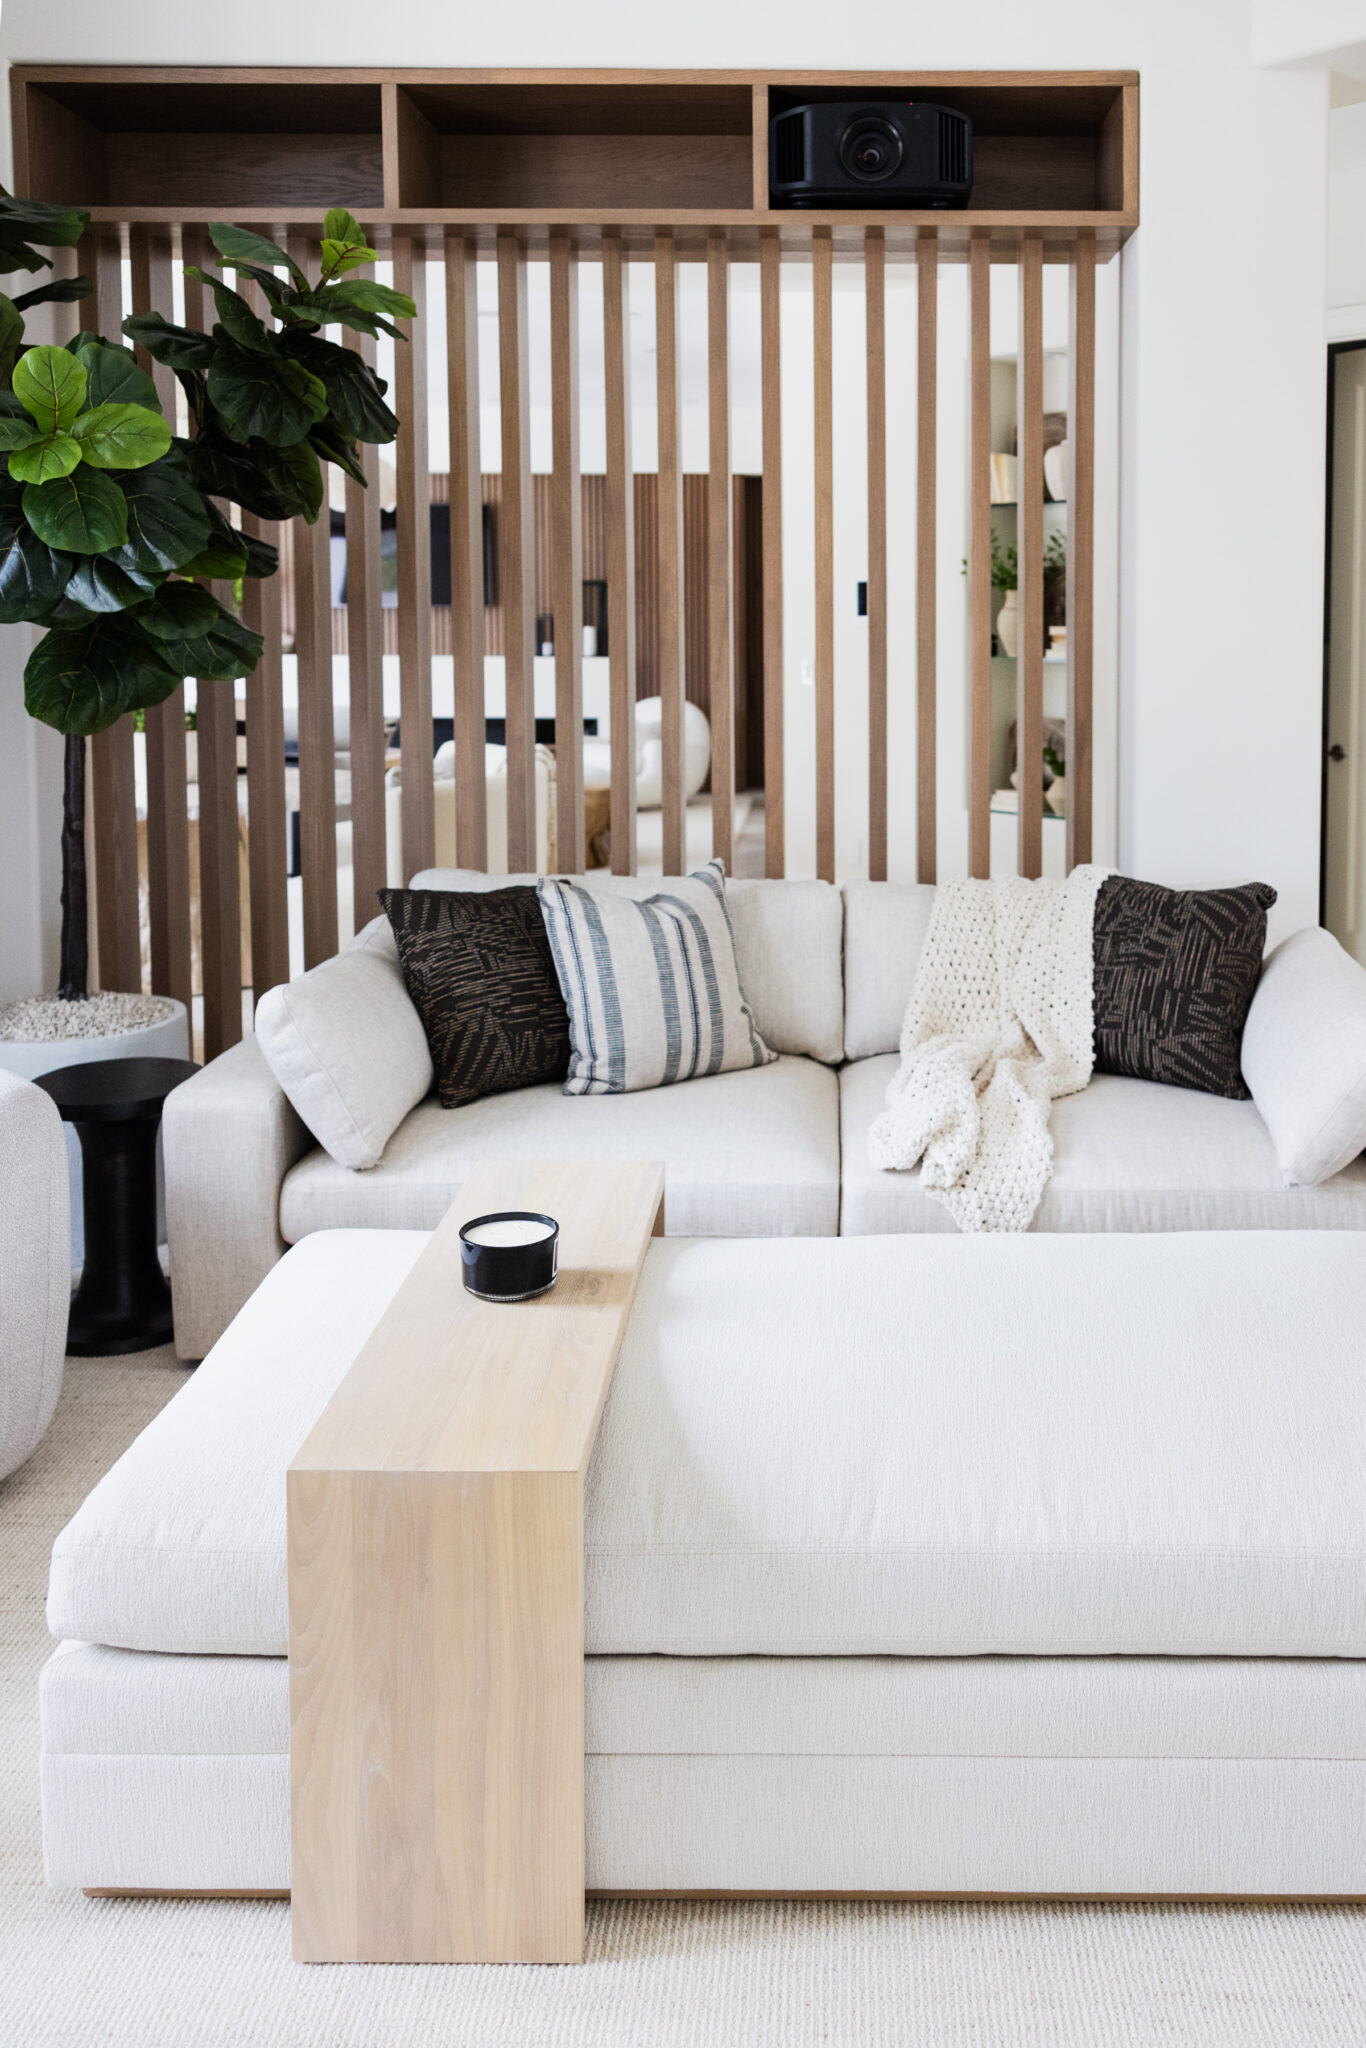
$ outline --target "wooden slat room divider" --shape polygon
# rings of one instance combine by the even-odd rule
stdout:
[[[290,973],[283,663],[291,646],[297,670],[301,966],[323,960],[338,946],[338,746],[332,653],[347,653],[351,919],[366,922],[387,871],[385,649],[392,626],[402,751],[401,867],[410,874],[433,860],[432,648],[450,649],[456,746],[456,859],[476,869],[488,861],[483,749],[485,653],[505,659],[510,867],[536,866],[534,672],[538,604],[556,618],[556,834],[550,857],[566,872],[585,864],[581,590],[589,548],[605,583],[611,726],[610,859],[619,873],[636,870],[635,705],[640,694],[663,698],[663,868],[686,867],[683,704],[694,695],[712,718],[712,848],[734,866],[736,766],[762,753],[765,873],[784,873],[791,798],[783,612],[784,560],[782,402],[785,272],[806,266],[813,323],[814,757],[802,806],[814,820],[815,873],[836,879],[840,683],[836,673],[836,287],[862,290],[865,322],[868,660],[867,873],[889,873],[889,818],[914,806],[914,873],[933,881],[938,867],[937,572],[948,537],[938,531],[941,231],[926,227],[894,254],[876,225],[847,238],[816,224],[799,250],[773,228],[745,237],[723,226],[628,241],[621,231],[500,229],[491,240],[453,224],[433,243],[394,229],[394,279],[423,308],[428,263],[444,263],[445,331],[431,335],[422,316],[396,354],[397,450],[363,450],[370,488],[346,484],[345,605],[335,629],[328,517],[283,533],[252,519],[251,530],[282,545],[282,578],[245,585],[245,614],[267,643],[240,710],[228,686],[206,684],[198,699],[198,822],[187,816],[184,691],[147,717],[147,982],[184,1000],[203,990],[203,1049],[210,1057],[241,1034],[241,985],[261,991]],[[980,227],[967,240],[969,444],[966,622],[968,872],[990,873],[992,773],[991,266],[1015,264],[1019,291],[1019,646],[1014,705],[1019,761],[1043,760],[1043,266],[1060,255],[1034,230],[1006,238]],[[1097,239],[1083,232],[1070,243],[1067,861],[1092,855]],[[99,972],[105,985],[141,985],[132,727],[126,720],[91,749]],[[762,475],[755,544],[763,572],[743,597],[734,580],[747,535],[731,471],[732,293],[737,263],[757,266]],[[907,706],[916,767],[889,755],[889,477],[914,467],[914,657]],[[683,477],[681,370],[684,268],[697,265],[705,283],[708,457],[705,475]],[[631,462],[631,265],[653,272],[658,471],[639,475]],[[125,242],[134,309],[169,305],[176,263],[209,256],[201,225],[131,222]],[[889,449],[888,269],[915,264],[915,430],[912,447]],[[602,289],[606,475],[583,478],[579,442],[579,297]],[[552,474],[531,476],[529,263],[549,264]],[[496,265],[502,471],[481,476],[478,264]],[[114,332],[124,310],[120,238],[106,224],[83,252],[97,279],[99,325]],[[428,356],[442,365],[450,419],[450,475],[428,479]],[[1042,872],[1042,774],[1019,777],[1017,871]],[[450,610],[432,613],[427,531],[431,501],[450,505]],[[385,474],[396,480],[396,608],[383,595],[380,502]],[[741,643],[762,667],[761,743],[742,736]],[[279,227],[298,261],[316,260],[314,223]],[[486,589],[484,516],[494,513],[492,585]],[[188,282],[185,317],[204,319],[204,289]],[[164,370],[153,369],[168,412],[177,395]],[[245,807],[238,804],[239,747],[245,738]]]

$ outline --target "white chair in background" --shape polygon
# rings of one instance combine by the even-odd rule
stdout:
[[[507,751],[504,746],[488,744],[484,748],[487,827],[488,873],[508,874],[507,805]],[[448,741],[434,754],[433,766],[435,866],[456,867],[456,814],[455,741]],[[552,861],[550,823],[554,757],[546,747],[538,746],[535,752],[536,869],[545,873]],[[389,887],[403,887],[409,878],[403,871],[401,818],[402,794],[402,767],[394,766],[385,777],[386,825],[386,877]]]

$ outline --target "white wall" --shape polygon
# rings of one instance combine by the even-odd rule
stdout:
[[[602,65],[987,68],[1138,68],[1142,75],[1142,226],[1122,257],[1121,361],[1123,428],[1119,505],[1119,862],[1130,871],[1177,884],[1261,876],[1281,891],[1273,929],[1312,922],[1317,911],[1327,96],[1326,71],[1255,69],[1253,30],[1267,59],[1306,56],[1266,42],[1267,6],[1237,0],[978,0],[972,9],[907,10],[900,0],[833,9],[823,0],[702,0],[671,10],[612,0],[568,10],[555,0],[526,0],[515,10],[452,10],[444,0],[331,0],[328,6],[242,0],[226,11],[148,0],[111,10],[103,0],[6,0],[0,34],[6,58],[96,62]],[[800,675],[788,675],[792,723],[801,728]]]

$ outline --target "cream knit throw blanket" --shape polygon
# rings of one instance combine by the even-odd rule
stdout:
[[[937,892],[902,1029],[900,1069],[888,1087],[887,1107],[869,1129],[869,1154],[874,1167],[906,1171],[922,1159],[921,1184],[965,1232],[1002,1232],[1027,1230],[1052,1170],[1051,1100],[1083,1089],[1091,1077],[1093,1054],[1093,923],[1096,894],[1108,870],[1090,865],[1075,868],[1063,883],[1019,879],[950,881]]]

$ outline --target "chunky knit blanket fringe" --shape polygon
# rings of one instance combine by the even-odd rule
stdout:
[[[1087,1086],[1093,1061],[1093,926],[1096,895],[1108,869],[1079,866],[1061,883],[1019,879],[955,881],[939,887],[903,1024],[900,1068],[887,1089],[887,1106],[869,1130],[869,1154],[878,1169],[909,1170],[922,1160],[921,1184],[965,1232],[1023,1231],[1029,1227],[1053,1168],[1050,1102]]]

